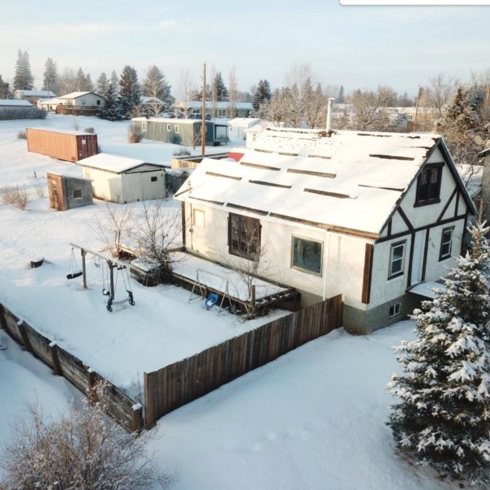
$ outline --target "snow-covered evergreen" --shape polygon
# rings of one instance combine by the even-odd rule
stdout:
[[[32,74],[31,69],[29,57],[27,51],[21,52],[23,51],[19,50],[15,70],[15,75],[13,85],[14,90],[31,90],[34,88],[33,84],[34,78]]]
[[[256,88],[255,92],[253,96],[253,101],[252,103],[254,111],[258,112],[261,104],[267,101],[271,101],[272,95],[271,88],[269,82],[266,80],[260,80]]]
[[[102,72],[96,82],[96,86],[95,91],[98,94],[105,97],[107,92],[109,88],[109,81],[105,72]]]
[[[119,83],[119,98],[122,112],[128,117],[131,117],[134,110],[140,103],[141,89],[139,84],[136,70],[127,64],[122,71]]]
[[[422,464],[430,465],[440,473],[475,483],[490,483],[490,347],[488,326],[490,306],[488,271],[489,263],[489,248],[485,235],[490,230],[480,223],[469,229],[473,240],[471,252],[457,259],[457,267],[451,270],[445,282],[445,290],[439,290],[436,300],[424,302],[421,310],[415,310],[413,318],[416,322],[416,341],[405,342],[395,349],[398,361],[403,365],[404,375],[395,374],[387,388],[401,401],[393,407],[389,422],[399,449]]]
[[[106,98],[105,104],[98,114],[100,118],[105,119],[112,121],[119,120],[123,118],[123,116],[119,100],[117,89],[117,77],[118,76],[114,77],[115,73],[114,71],[110,81],[111,82],[107,82],[107,87],[104,94],[100,94]],[[100,91],[103,87],[103,84],[99,84],[100,80],[99,76],[98,86]]]
[[[43,85],[42,90],[51,91],[59,95],[58,78],[57,68],[56,63],[52,58],[48,58],[45,64],[45,69],[43,77]]]

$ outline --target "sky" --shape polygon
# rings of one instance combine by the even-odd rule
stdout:
[[[18,49],[28,50],[37,88],[41,88],[44,63],[49,56],[56,61],[60,72],[66,67],[77,69],[81,66],[94,82],[102,71],[119,73],[126,64],[134,66],[142,78],[150,65],[155,64],[161,68],[177,94],[181,69],[189,69],[195,83],[199,82],[203,61],[212,69],[221,71],[226,82],[231,68],[235,66],[239,90],[246,90],[265,77],[273,87],[284,85],[287,71],[295,64],[309,63],[316,76],[316,82],[344,86],[347,91],[357,88],[374,88],[379,84],[388,84],[400,92],[416,93],[417,86],[440,73],[466,80],[472,72],[482,72],[490,68],[490,7],[417,7],[341,6],[339,0],[234,0],[148,0],[140,3],[134,0],[85,0],[81,3],[52,0],[0,0],[0,74],[8,81],[12,81]]]

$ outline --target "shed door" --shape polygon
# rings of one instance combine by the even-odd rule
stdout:
[[[415,235],[412,263],[411,282],[411,286],[415,285],[422,282],[423,274],[424,252],[424,246],[425,242],[426,230],[421,230],[423,231],[418,231]]]
[[[81,137],[79,141],[79,158],[81,159],[86,158],[89,156],[88,151],[87,138],[83,137]]]
[[[227,135],[227,130],[226,126],[219,125],[221,126],[215,126],[215,139],[221,141],[226,139]]]

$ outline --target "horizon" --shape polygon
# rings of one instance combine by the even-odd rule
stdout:
[[[239,90],[246,91],[261,79],[268,79],[273,88],[284,85],[286,74],[294,64],[309,63],[317,77],[316,82],[344,87],[347,92],[357,88],[372,89],[380,84],[392,86],[399,93],[416,94],[417,86],[440,73],[463,80],[490,67],[486,59],[487,43],[490,39],[481,10],[488,7],[366,7],[325,5],[318,0],[311,0],[308,6],[274,0],[265,5],[257,0],[252,0],[245,5],[231,5],[219,0],[210,7],[193,0],[189,1],[185,11],[173,0],[162,6],[153,0],[137,15],[130,13],[135,7],[127,0],[121,0],[116,11],[111,5],[87,1],[82,12],[75,8],[68,8],[59,0],[52,0],[47,8],[39,9],[39,3],[27,0],[21,5],[12,1],[2,8],[4,14],[0,20],[0,42],[3,47],[0,57],[0,75],[12,85],[18,49],[29,52],[35,89],[41,89],[45,61],[49,56],[56,61],[59,74],[66,68],[81,69],[90,74],[94,83],[103,70],[108,76],[114,69],[119,76],[125,64],[135,67],[141,82],[150,64],[158,65],[171,85],[174,97],[178,92],[178,82],[181,69],[188,69],[198,85],[204,61],[208,63],[208,74],[213,68],[221,73],[227,86],[229,72],[235,65]],[[34,16],[25,17],[26,10],[36,12]]]

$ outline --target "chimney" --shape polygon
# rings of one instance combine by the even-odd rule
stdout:
[[[328,99],[327,114],[327,124],[326,128],[328,135],[331,135],[332,131],[332,103],[336,99],[332,97]]]

